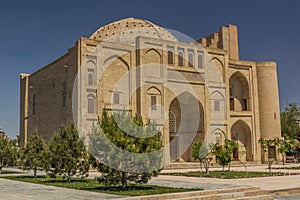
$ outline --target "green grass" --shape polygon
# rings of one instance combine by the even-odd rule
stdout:
[[[197,172],[177,173],[161,173],[161,175],[169,175],[178,176],[197,177],[203,177],[216,178],[229,179],[248,178],[260,177],[277,176],[291,175],[300,174],[300,173],[292,173],[272,172],[273,173],[265,172],[249,172],[247,173],[243,171],[211,171],[207,177],[205,172]]]
[[[129,185],[127,189],[122,189],[121,186],[107,186],[101,185],[98,181],[90,179],[73,178],[70,182],[60,177],[56,178],[52,178],[44,176],[39,176],[36,178],[28,176],[10,176],[8,177],[4,177],[2,178],[13,180],[33,183],[46,185],[67,188],[96,192],[106,193],[120,195],[131,196],[150,195],[166,193],[184,192],[191,191],[195,191],[200,189],[173,188],[151,185]]]
[[[2,174],[21,174],[22,172],[13,171],[5,170],[1,170],[0,176]]]
[[[285,168],[281,167],[275,167],[273,168],[272,166],[272,169],[281,169],[294,170],[300,170],[300,166],[296,166],[298,167],[283,167]]]

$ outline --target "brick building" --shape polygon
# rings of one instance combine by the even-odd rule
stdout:
[[[189,144],[195,140],[203,140],[209,143],[221,143],[226,138],[231,138],[238,141],[239,149],[234,155],[237,160],[252,162],[261,162],[265,156],[258,143],[259,138],[273,139],[280,136],[280,118],[276,62],[259,62],[239,60],[238,35],[237,27],[233,25],[222,26],[217,32],[193,42],[181,41],[177,34],[146,20],[131,18],[126,18],[109,24],[99,28],[89,38],[81,38],[61,57],[32,74],[21,74],[20,107],[20,127],[21,145],[26,144],[27,139],[34,131],[38,131],[47,142],[60,126],[74,122],[84,127],[89,126],[96,121],[104,108],[110,111],[124,109],[131,112],[140,114],[145,120],[155,119],[162,132],[164,144],[168,147],[165,157],[172,161],[192,161],[191,147],[183,147],[185,143]],[[122,87],[117,88],[118,80],[123,78]],[[123,77],[129,71],[134,71],[127,76]],[[191,134],[190,138],[185,136]]]

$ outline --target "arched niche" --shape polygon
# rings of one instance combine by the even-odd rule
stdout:
[[[172,100],[169,107],[169,123],[170,145],[170,155],[171,161],[193,161],[192,154],[192,146],[190,146],[184,151],[182,151],[182,146],[187,142],[185,138],[188,134],[192,135],[195,133],[195,138],[188,138],[192,141],[188,141],[191,145],[195,141],[199,141],[204,139],[204,110],[202,105],[198,99],[194,96],[188,92],[184,92],[179,95]],[[180,156],[179,152],[183,153]]]
[[[103,102],[105,107],[116,106],[120,105],[122,108],[126,108],[124,106],[128,105],[130,96],[130,76],[128,72],[129,70],[129,65],[123,58],[116,56],[112,56],[105,60],[104,63],[105,68],[99,81],[97,90],[100,94],[97,94],[99,102]]]
[[[230,110],[237,111],[249,111],[250,109],[249,98],[250,100],[249,93],[249,86],[248,81],[244,75],[240,72],[236,72],[230,77],[229,81],[230,105]]]
[[[210,71],[214,71],[214,73],[218,73],[218,74],[213,75],[219,79],[221,80],[215,80],[215,81],[223,83],[224,81],[224,65],[222,61],[219,58],[215,57],[213,58],[209,61],[209,63]]]
[[[253,161],[252,143],[251,134],[251,130],[249,126],[243,121],[241,120],[236,121],[231,128],[231,139],[237,141],[239,146],[238,149],[238,151],[234,152],[234,156],[233,154],[235,160],[246,161]]]

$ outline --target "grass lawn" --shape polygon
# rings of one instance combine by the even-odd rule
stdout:
[[[19,174],[23,172],[12,171],[6,170],[5,170],[1,170],[0,176],[2,174]]]
[[[284,167],[284,169],[291,170],[300,170],[300,166],[296,166],[298,167]],[[272,166],[272,169],[283,169],[283,167],[275,167],[273,168]]]
[[[272,176],[276,176],[293,175],[300,174],[300,173],[292,173],[272,172],[273,173],[265,172],[249,172],[247,173],[243,171],[211,171],[207,177],[205,172],[197,172],[177,173],[161,173],[161,175],[171,175],[178,176],[197,177],[204,177],[215,178],[230,179],[245,178],[264,177]]]
[[[122,189],[121,186],[107,186],[101,185],[98,181],[90,179],[73,178],[71,182],[68,182],[67,180],[60,177],[54,178],[50,178],[46,176],[39,176],[36,178],[28,176],[8,176],[3,178],[7,179],[20,181],[33,183],[46,185],[60,187],[89,191],[93,192],[97,192],[129,196],[152,195],[157,194],[168,193],[183,192],[200,190],[198,189],[174,188],[164,187],[152,185],[135,185],[129,186],[125,189]]]

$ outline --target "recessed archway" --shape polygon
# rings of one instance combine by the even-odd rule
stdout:
[[[238,146],[238,151],[234,152],[234,156],[233,154],[235,160],[244,161],[253,161],[253,154],[251,146],[252,146],[251,137],[251,131],[249,127],[244,121],[240,120],[238,120],[231,128],[231,136],[232,140],[234,140],[238,142],[239,148]]]
[[[170,104],[169,111],[169,123],[170,145],[170,155],[171,161],[192,161],[192,146],[189,146],[195,141],[199,141],[204,139],[204,113],[202,105],[197,98],[188,92],[184,92],[178,96],[173,99]],[[189,144],[185,150],[181,149],[188,144]],[[192,136],[193,138],[187,137],[187,134]],[[187,142],[186,138],[190,139]]]
[[[230,110],[239,111],[246,111],[250,110],[249,97],[249,86],[248,81],[244,75],[240,72],[236,72],[230,77],[229,81],[230,95]]]

